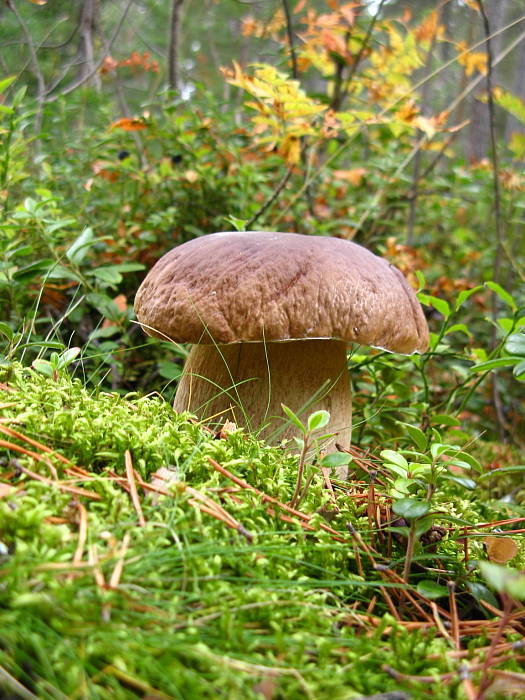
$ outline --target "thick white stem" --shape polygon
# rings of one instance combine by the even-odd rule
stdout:
[[[324,409],[330,413],[331,421],[324,432],[334,432],[337,436],[322,446],[324,450],[333,449],[336,442],[346,447],[350,446],[351,430],[351,392],[346,360],[346,343],[335,340],[302,340],[289,342],[243,343],[224,345],[194,345],[190,351],[174,402],[174,408],[178,411],[188,410],[210,423],[226,417],[238,425],[259,432],[260,436],[277,443],[281,438],[299,434],[294,425],[282,430],[285,422],[281,404],[285,404],[304,420],[312,411]]]

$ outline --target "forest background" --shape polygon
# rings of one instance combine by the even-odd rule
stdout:
[[[383,498],[404,521],[390,527],[389,553],[402,542],[398,563],[407,582],[409,575],[426,601],[420,609],[398,592],[411,623],[435,625],[430,600],[448,599],[438,613],[457,621],[453,586],[458,586],[464,622],[488,604],[512,627],[514,601],[524,597],[522,578],[511,596],[502,572],[484,576],[500,596],[497,600],[468,561],[487,553],[473,528],[473,552],[464,543],[477,521],[495,522],[497,535],[519,532],[523,517],[525,334],[525,14],[521,0],[265,0],[249,2],[198,0],[8,0],[0,5],[0,309],[1,388],[51,396],[64,390],[111,422],[107,391],[126,400],[159,392],[165,408],[151,408],[151,420],[168,408],[187,352],[184,347],[144,337],[133,315],[133,297],[146,271],[167,250],[194,237],[219,230],[277,230],[340,237],[360,243],[398,266],[417,290],[431,329],[431,347],[424,356],[402,357],[356,347],[349,358],[355,402],[354,462],[368,505],[351,516],[368,518],[367,545],[358,540],[352,575],[375,578],[361,561],[374,539],[370,498]],[[47,425],[45,403],[22,412],[26,435],[9,433],[0,486],[0,557],[35,619],[47,621],[49,599],[29,598],[56,584],[25,572],[31,550],[49,568],[70,557],[79,568],[85,554],[95,572],[88,599],[100,594],[90,624],[109,613],[126,615],[113,598],[122,570],[108,584],[99,573],[127,556],[129,543],[113,507],[108,506],[121,549],[106,535],[109,524],[88,510],[95,551],[87,547],[87,513],[80,488],[73,518],[59,499],[38,511],[26,500],[16,516],[7,497],[28,483],[18,462],[11,455],[30,439],[92,467],[114,482],[93,485],[116,503],[122,473],[131,474],[128,453],[161,450],[150,430],[148,448],[129,415],[129,438],[98,433],[97,421],[88,420],[90,438],[59,418]],[[86,662],[80,650],[70,670],[65,650],[61,675],[55,676],[37,650],[52,648],[51,636],[27,637],[10,598],[0,656],[10,674],[46,698],[81,683],[75,671],[81,664],[86,698],[162,686],[176,697],[174,678],[141,668],[130,647],[126,661],[115,662],[119,641],[107,639]],[[199,698],[224,690],[279,698],[281,679],[288,697],[304,697],[305,685],[319,683],[328,698],[333,674],[328,659],[339,652],[329,632],[323,664],[311,671],[308,654],[289,630],[295,624],[275,610],[269,626],[281,624],[282,657],[301,673],[267,672],[271,682],[261,690],[234,676],[257,673],[239,660],[245,642],[222,651],[237,656],[228,667],[194,649],[178,671]],[[475,686],[441,665],[441,697],[453,697],[457,685],[468,699],[484,697],[493,679],[488,672],[506,625],[488,631],[488,656],[477,659]],[[286,503],[297,464],[264,460],[252,445],[249,459],[260,461],[257,485]],[[446,522],[451,531],[446,542],[449,571],[435,565],[422,573],[410,568],[415,556],[434,558],[424,534]],[[237,469],[247,448],[236,433],[206,446],[208,458],[223,449]],[[326,572],[338,571],[340,553],[313,555],[305,544],[299,556],[325,568],[325,586],[347,600]],[[387,681],[372,663],[367,680],[351,677],[355,692],[378,692]],[[188,476],[208,484],[209,475],[186,443]],[[405,456],[433,465],[429,484],[413,477]],[[243,566],[244,548],[236,555],[215,552],[212,568]],[[305,494],[303,507],[317,519],[321,490],[312,471],[312,496]],[[67,606],[84,595],[85,580],[68,573]],[[206,580],[192,534],[188,535],[183,586],[190,560]],[[523,544],[509,555],[490,555],[491,561],[523,568]],[[62,548],[39,550],[64,523],[77,544],[63,535]],[[217,521],[212,537],[233,524],[222,511],[212,510]],[[430,510],[446,503],[450,519],[426,521]],[[176,587],[186,620],[197,604]],[[200,613],[208,631],[216,624],[212,603]],[[167,441],[186,440],[195,426],[177,423],[181,432]],[[382,587],[378,613],[395,614]],[[229,635],[220,627],[210,633],[219,647]],[[11,426],[13,403],[5,401],[3,422]],[[376,493],[368,465],[385,479]],[[110,551],[99,572],[95,548]],[[371,615],[376,605],[366,592],[361,603]],[[262,650],[249,663],[273,664]],[[148,463],[139,459],[141,478],[150,477]],[[194,525],[181,495],[183,522]],[[306,570],[316,592],[321,574]],[[350,532],[334,515],[333,532]],[[453,636],[454,653],[461,654],[458,627]],[[193,628],[180,644],[196,644]],[[136,623],[148,646],[149,627]],[[26,660],[38,656],[38,675]],[[456,472],[444,469],[454,453]],[[205,590],[218,606],[218,591]],[[101,397],[95,409],[86,395]]]

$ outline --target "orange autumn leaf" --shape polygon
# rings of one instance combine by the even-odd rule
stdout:
[[[125,117],[118,120],[110,125],[110,129],[114,129],[118,128],[127,131],[138,131],[143,130],[147,128],[147,126],[142,119],[138,118],[129,118]]]
[[[350,26],[354,26],[356,15],[355,8],[359,7],[359,3],[347,3],[341,7],[339,11],[342,16],[347,22]]]
[[[119,176],[119,172],[112,167],[112,163],[102,160],[97,160],[90,164],[95,176],[101,177],[109,182],[114,182],[118,180]]]
[[[112,300],[118,310],[121,314],[125,314],[128,308],[126,295],[122,294],[119,294]],[[102,324],[102,328],[106,328],[111,327],[115,325],[115,321],[105,318]]]
[[[345,180],[349,182],[356,187],[360,185],[364,177],[367,173],[366,168],[360,167],[349,170],[337,170],[333,171],[333,175],[338,179]]]
[[[430,12],[420,25],[415,28],[415,35],[418,41],[422,42],[431,40],[435,36],[441,37],[444,31],[443,26],[439,24],[439,19],[438,12],[435,10]]]
[[[109,55],[105,57],[101,67],[100,68],[100,72],[104,75],[113,71],[118,67],[118,62],[111,56]]]

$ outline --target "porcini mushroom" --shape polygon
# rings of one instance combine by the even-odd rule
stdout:
[[[202,418],[221,415],[253,429],[263,428],[266,436],[276,427],[275,416],[283,417],[281,403],[298,413],[326,409],[331,417],[327,430],[336,434],[334,440],[348,447],[351,435],[351,395],[347,359],[347,344],[358,343],[406,354],[424,351],[428,345],[428,328],[420,305],[412,289],[399,270],[361,246],[341,239],[288,233],[256,232],[228,232],[206,235],[180,245],[163,256],[150,271],[137,292],[135,303],[136,316],[148,334],[192,345],[174,401],[176,411],[188,410]]]

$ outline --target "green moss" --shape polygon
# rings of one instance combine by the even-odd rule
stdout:
[[[449,685],[405,683],[393,679],[385,669],[386,665],[409,675],[446,673],[459,667],[447,654],[448,642],[429,633],[407,632],[391,618],[377,589],[384,582],[363,555],[364,578],[359,572],[346,522],[352,521],[365,539],[369,536],[366,508],[353,498],[341,503],[341,510],[329,522],[343,540],[337,541],[318,527],[326,522],[319,512],[330,500],[320,475],[316,475],[301,509],[312,516],[313,532],[305,531],[296,520],[285,522],[254,491],[241,490],[231,498],[225,490],[235,485],[212,468],[208,456],[258,489],[285,502],[293,495],[297,458],[238,431],[219,440],[186,415],[177,415],[159,396],[143,397],[95,393],[64,374],[57,382],[15,365],[6,379],[15,391],[2,393],[4,423],[47,446],[89,472],[89,478],[74,483],[97,494],[98,500],[86,498],[15,472],[19,465],[52,479],[50,466],[9,450],[1,452],[3,480],[17,486],[0,501],[0,665],[40,698],[128,698],[148,696],[179,698],[261,698],[260,680],[271,678],[276,698],[348,699],[403,687],[414,698],[424,698],[432,689],[436,698],[461,698],[460,679]],[[129,449],[135,469],[146,482],[159,467],[175,468],[179,482],[166,497],[139,493],[146,526],[141,527],[128,493],[112,474],[125,475],[124,454]],[[194,506],[187,485],[197,489],[222,506],[251,535],[251,539]],[[358,623],[350,606],[360,602],[362,612],[375,594],[379,596],[375,614],[384,620],[378,629]],[[465,574],[454,537],[440,543],[439,556],[461,576]],[[84,567],[70,566],[79,543],[79,500],[87,511],[87,539],[80,556]],[[98,584],[87,552],[98,559],[98,573],[108,584],[118,560],[124,560],[121,580],[115,591]],[[456,513],[477,515],[474,504],[442,495]],[[49,457],[59,479],[70,479],[60,459]],[[396,553],[402,562],[403,546],[395,543]],[[2,437],[27,447],[21,439]]]

